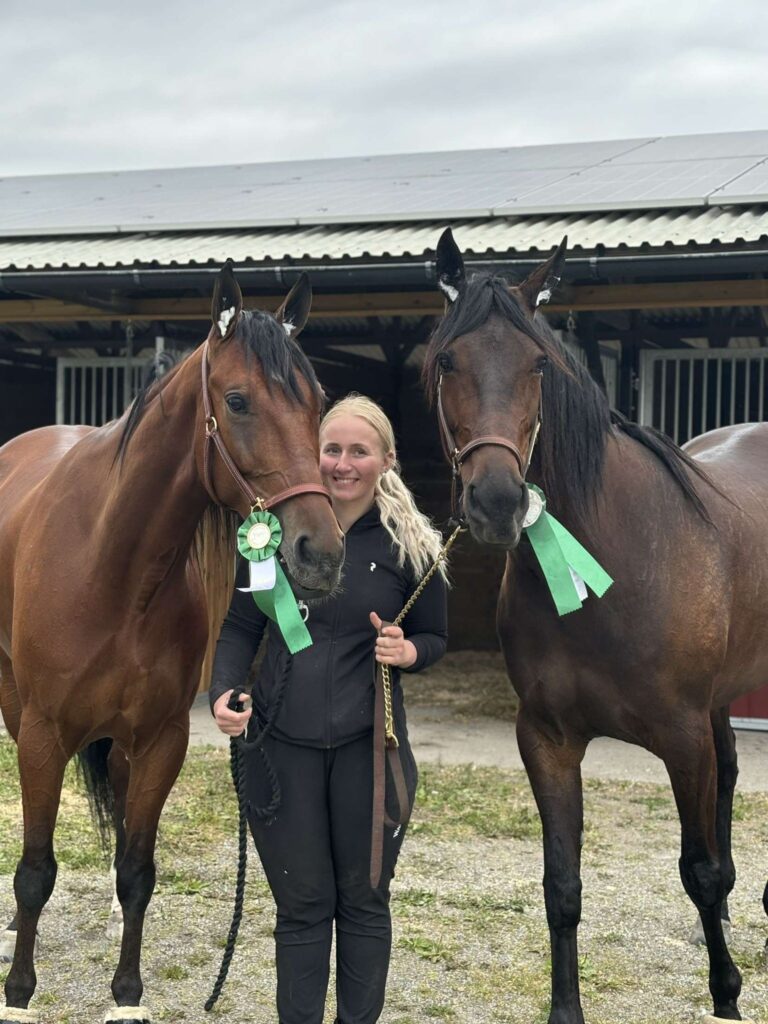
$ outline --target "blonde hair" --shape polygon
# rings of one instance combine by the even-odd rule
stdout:
[[[442,536],[426,515],[419,511],[412,494],[400,475],[400,466],[397,459],[394,433],[391,423],[381,407],[369,398],[354,392],[334,404],[321,421],[320,430],[333,420],[342,415],[354,416],[363,420],[376,432],[384,455],[391,453],[394,460],[392,466],[379,477],[375,485],[374,496],[380,512],[381,522],[394,544],[398,565],[402,568],[408,558],[417,577],[423,576],[435,560],[442,546]],[[444,578],[448,579],[446,561],[442,559],[439,570]]]

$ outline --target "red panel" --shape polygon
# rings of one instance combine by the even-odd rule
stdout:
[[[731,704],[730,713],[732,717],[749,718],[768,719],[768,686],[744,697],[738,699]]]

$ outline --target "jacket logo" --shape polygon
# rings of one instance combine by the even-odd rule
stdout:
[[[370,564],[369,568],[372,573],[376,568],[377,567],[375,562],[372,561]]]

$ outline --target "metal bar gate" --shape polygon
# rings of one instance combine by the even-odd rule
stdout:
[[[640,354],[640,423],[660,429],[680,445],[698,435],[719,427],[744,422],[764,421],[767,417],[768,349],[685,349],[681,350],[643,350]]]
[[[56,424],[81,424],[99,426],[120,416],[133,399],[141,385],[142,371],[147,359],[119,357],[89,358],[63,357],[57,359],[56,410]]]

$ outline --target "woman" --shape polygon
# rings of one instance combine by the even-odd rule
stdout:
[[[394,720],[406,788],[412,804],[418,777],[408,741],[399,671],[415,672],[439,660],[446,648],[446,588],[443,569],[434,575],[399,628],[381,623],[395,618],[437,555],[442,539],[418,509],[399,475],[392,426],[378,405],[354,394],[336,404],[323,419],[320,430],[320,472],[347,540],[342,584],[337,596],[310,606],[307,624],[314,644],[290,659],[277,629],[269,630],[267,649],[253,692],[256,721],[266,720],[277,681],[288,671],[283,701],[264,748],[281,784],[281,803],[274,816],[265,820],[250,812],[248,821],[276,903],[277,1008],[280,1024],[322,1024],[334,921],[336,928],[336,967],[337,1024],[372,1024],[381,1014],[391,946],[389,887],[406,827],[385,827],[380,881],[371,883],[374,689],[374,660],[392,667]],[[218,727],[229,736],[241,734],[252,711],[235,712],[226,707],[234,687],[243,685],[268,620],[256,607],[250,594],[236,591],[217,646],[210,699]],[[272,791],[261,757],[251,755],[245,792],[251,809],[268,805]]]

